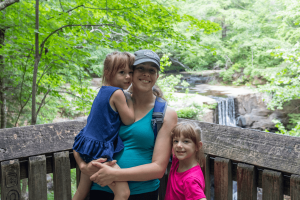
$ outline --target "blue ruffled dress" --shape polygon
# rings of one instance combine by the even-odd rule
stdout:
[[[119,132],[121,121],[119,114],[110,107],[109,101],[112,94],[117,90],[122,88],[107,86],[102,86],[95,99],[92,105],[91,111],[87,119],[87,123],[86,125],[75,138],[73,146],[74,150],[82,155],[85,155],[94,159],[106,157],[108,162],[109,161],[113,160],[113,154],[121,151],[124,147],[122,140],[119,136]]]

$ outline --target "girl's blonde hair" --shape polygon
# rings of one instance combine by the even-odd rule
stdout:
[[[132,54],[128,52],[120,52],[116,51],[106,55],[106,57],[104,61],[104,67],[102,79],[102,83],[108,83],[114,77],[118,70],[127,67],[125,66],[129,66],[130,69],[133,70],[133,64],[135,60],[135,56]]]
[[[189,122],[181,122],[176,125],[171,132],[171,146],[173,146],[173,140],[175,137],[179,137],[182,135],[183,137],[191,139],[199,150],[196,153],[196,157],[197,161],[201,167],[203,167],[205,163],[204,162],[204,153],[203,148],[202,146],[200,150],[199,147],[199,143],[201,140],[201,131],[200,127],[193,123]]]

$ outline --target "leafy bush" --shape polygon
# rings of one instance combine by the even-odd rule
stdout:
[[[242,66],[238,63],[237,63],[232,66],[232,67],[225,71],[220,72],[220,77],[222,77],[225,82],[227,82],[232,81],[232,77],[235,72],[241,72],[241,70]]]
[[[188,108],[183,108],[179,110],[176,111],[179,118],[194,119],[195,119],[198,113],[198,109],[196,108],[186,107]]]
[[[174,101],[178,100],[174,97],[174,92],[176,91],[175,86],[180,85],[184,87],[186,87],[190,84],[185,81],[181,81],[182,75],[178,75],[174,76],[175,75],[166,76],[162,74],[158,80],[157,79],[157,84],[163,92],[164,93],[164,97],[169,101]],[[187,90],[188,92],[188,89]]]

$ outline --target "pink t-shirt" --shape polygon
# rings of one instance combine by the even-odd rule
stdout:
[[[169,176],[167,187],[166,191],[165,200],[198,200],[202,198],[206,198],[205,193],[204,195],[205,186],[205,182],[203,174],[201,169],[199,165],[196,166],[184,172],[177,172],[177,170],[179,166],[179,161],[174,155],[173,158]]]

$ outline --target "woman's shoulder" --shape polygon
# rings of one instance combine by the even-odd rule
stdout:
[[[164,123],[167,119],[167,121],[171,121],[177,123],[178,117],[176,112],[173,108],[169,107],[167,107],[164,119]]]

